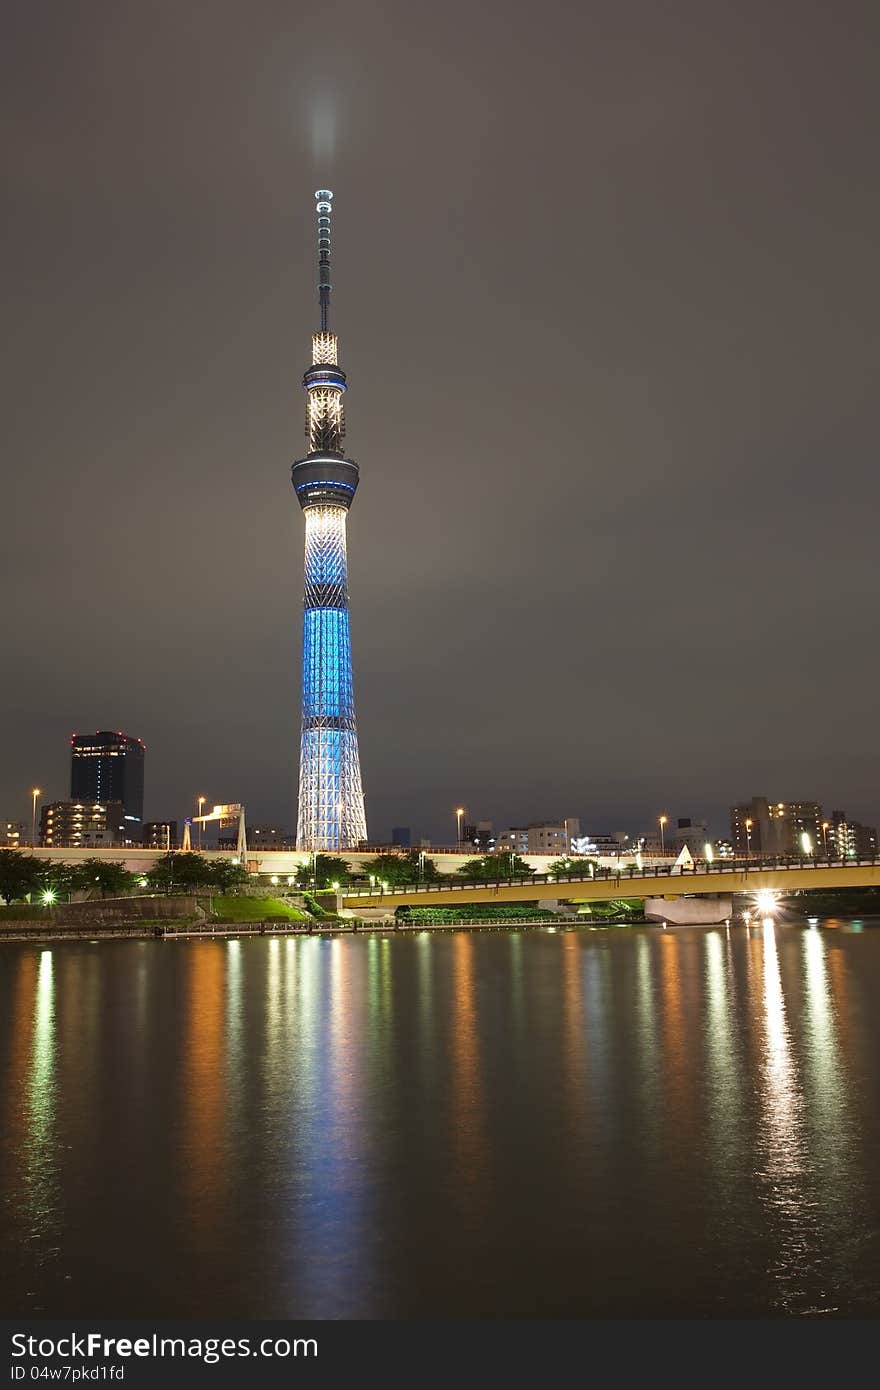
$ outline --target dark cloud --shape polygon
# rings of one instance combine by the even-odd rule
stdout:
[[[302,524],[287,466],[302,450],[302,374],[315,317],[312,188],[336,189],[334,317],[349,378],[348,441],[363,478],[349,528],[357,699],[369,823],[378,836],[396,822],[451,836],[456,803],[505,820],[578,812],[593,829],[645,826],[659,809],[715,818],[738,796],[814,797],[877,820],[875,577],[877,474],[878,19],[875,5],[632,3],[341,4],[239,3],[129,5],[96,1],[79,6],[7,5],[2,48],[7,406],[0,573],[4,595],[0,809],[26,817],[33,783],[64,795],[69,730],[118,726],[147,740],[147,815],[183,814],[197,793],[245,799],[257,817],[293,824],[297,765]]]

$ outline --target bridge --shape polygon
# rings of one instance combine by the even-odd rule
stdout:
[[[631,865],[621,870],[599,867],[593,876],[552,876],[544,874],[510,880],[469,882],[437,881],[386,888],[380,883],[367,888],[349,887],[329,896],[339,909],[356,912],[375,907],[389,914],[399,906],[454,907],[458,905],[577,900],[596,902],[621,898],[642,899],[650,897],[675,898],[687,895],[726,896],[770,890],[784,895],[803,890],[880,887],[880,860],[876,856],[866,860],[798,859],[737,859],[695,863],[692,869],[680,869],[674,865]]]

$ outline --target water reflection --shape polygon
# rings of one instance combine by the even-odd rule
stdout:
[[[487,1154],[485,1101],[480,1064],[480,1035],[478,1027],[474,966],[475,937],[469,933],[459,932],[453,936],[452,1100],[452,1159],[455,1185],[463,1205],[473,1220],[479,1201],[479,1189],[486,1177]]]
[[[764,924],[745,930],[620,930],[265,939],[175,945],[128,943],[44,951],[8,946],[0,986],[4,1077],[0,1158],[9,1259],[0,1276],[4,1306],[19,1309],[30,1290],[43,1311],[342,1317],[543,1314],[551,1316],[869,1312],[880,1302],[880,1254],[872,1242],[880,1152],[880,934]]]
[[[54,1146],[57,1101],[56,1088],[54,963],[52,950],[43,950],[40,956],[35,992],[31,1063],[29,1075],[25,1124],[26,1133],[25,1156],[27,1179],[30,1190],[29,1211],[33,1232],[37,1236],[46,1229],[51,1219],[57,1180]]]
[[[807,1234],[811,1202],[805,1178],[806,1154],[802,1093],[793,1057],[773,920],[764,919],[760,935],[754,943],[762,958],[764,1045],[762,1064],[761,1106],[763,1119],[758,1136],[759,1163],[755,1174],[777,1239],[770,1270],[779,1287],[781,1305],[787,1312],[804,1299],[803,1269],[811,1249]]]
[[[190,1219],[191,1231],[206,1252],[219,1241],[223,1194],[230,1175],[221,1161],[225,1116],[224,1072],[226,1035],[224,1027],[225,979],[225,948],[220,942],[201,942],[180,948],[186,966],[187,988],[183,1043],[179,1072],[180,1086],[179,1094],[181,1147],[178,1173]]]
[[[746,1161],[744,1151],[745,1134],[741,1063],[737,1048],[737,1032],[735,1020],[735,977],[730,967],[731,943],[729,929],[723,933],[713,930],[705,936],[705,973],[706,995],[705,1031],[710,1137],[707,1151],[721,1192],[727,1196],[730,1190],[725,1178],[732,1166]]]

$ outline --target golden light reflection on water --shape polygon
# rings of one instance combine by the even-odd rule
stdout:
[[[679,1147],[683,1129],[690,1126],[694,1119],[692,1102],[694,1075],[686,1045],[681,956],[683,938],[677,931],[667,931],[657,936],[658,954],[661,1044],[663,1056],[663,1088],[665,1100],[667,1147]]]
[[[635,941],[636,958],[635,1009],[635,1033],[638,1063],[637,1071],[639,1091],[639,1102],[645,1117],[645,1124],[654,1127],[660,1102],[660,1089],[658,1082],[660,1052],[658,1035],[655,978],[654,974],[655,952],[647,935],[640,932]]]
[[[452,1099],[452,1152],[455,1182],[460,1185],[462,1199],[466,1206],[472,1206],[487,1175],[487,1150],[485,1100],[480,1063],[480,1045],[477,1021],[476,986],[474,972],[474,937],[466,932],[458,932],[453,939]]]
[[[565,932],[559,939],[561,949],[564,1047],[563,1063],[565,1084],[564,1091],[574,1128],[583,1148],[587,1132],[587,1110],[589,1082],[587,1060],[587,1043],[582,974],[584,964],[580,936],[573,932]]]
[[[217,1158],[222,1153],[225,1113],[224,1083],[225,1063],[224,996],[226,950],[220,942],[198,942],[182,948],[186,952],[187,980],[187,1002],[180,1071],[181,1152],[180,1174],[182,1185],[191,1198],[192,1224],[206,1228],[213,1226],[219,1220],[223,1187],[231,1175]]]
[[[429,931],[422,931],[417,939],[418,1036],[420,1079],[422,1087],[426,1088],[432,1086],[438,1060],[436,1049],[433,1044],[434,1032],[436,1026],[434,1004],[434,968],[433,938]]]

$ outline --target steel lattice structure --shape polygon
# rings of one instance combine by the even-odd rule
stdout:
[[[359,481],[359,467],[343,454],[345,374],[338,368],[337,337],[328,330],[330,287],[330,222],[332,193],[327,189],[316,192],[318,224],[320,331],[312,336],[312,363],[305,374],[307,455],[292,466],[292,481],[305,516],[305,567],[302,691],[302,722],[297,843],[298,849],[333,851],[355,847],[367,839],[354,704],[347,576],[346,519]]]

